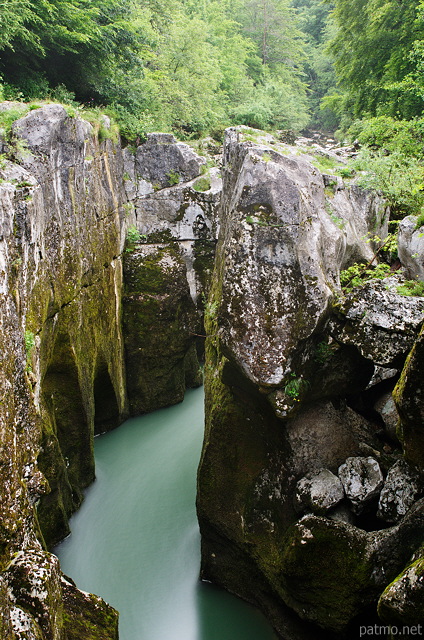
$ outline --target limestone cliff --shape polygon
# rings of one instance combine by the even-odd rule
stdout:
[[[388,624],[422,620],[422,605],[416,583],[423,562],[422,405],[421,379],[424,307],[422,300],[398,295],[398,274],[343,295],[339,284],[340,270],[359,260],[371,261],[375,250],[366,235],[387,235],[388,211],[380,196],[345,186],[340,177],[322,174],[298,148],[279,144],[269,136],[256,137],[242,128],[229,130],[225,147],[223,192],[218,169],[170,134],[152,134],[135,150],[123,149],[107,117],[91,124],[53,103],[21,114],[9,133],[1,132],[0,185],[0,317],[2,365],[0,372],[0,487],[0,638],[10,640],[108,640],[117,638],[117,612],[94,595],[85,594],[60,572],[58,560],[47,550],[69,532],[68,519],[81,502],[84,488],[94,479],[93,438],[132,415],[181,401],[185,388],[199,384],[199,357],[204,351],[203,318],[208,328],[206,355],[206,436],[199,473],[198,510],[202,536],[202,574],[264,608],[282,637],[292,640],[347,635],[354,619],[370,609]],[[401,230],[401,250],[407,270],[419,272],[415,232],[406,222]]]
[[[203,289],[204,270],[210,268],[214,234],[203,231],[212,221],[200,222],[198,209],[193,210],[199,234],[182,237],[152,237],[162,232],[158,219],[176,214],[168,200],[175,198],[183,212],[190,208],[190,197],[207,203],[208,215],[213,215],[214,197],[170,185],[160,184],[161,174],[180,172],[181,183],[196,179],[204,161],[189,148],[168,137],[164,156],[149,147],[152,139],[134,153],[122,150],[107,118],[93,125],[79,118],[69,116],[63,106],[52,104],[30,111],[14,123],[11,132],[4,138],[0,172],[0,214],[1,218],[0,259],[1,390],[0,519],[0,637],[6,639],[105,639],[117,637],[117,613],[97,597],[82,593],[61,574],[57,559],[46,550],[69,532],[68,517],[81,503],[83,490],[94,478],[93,435],[115,427],[129,415],[181,401],[185,387],[200,383],[195,337],[201,326],[201,314],[195,302]],[[149,202],[160,213],[150,224],[143,221]],[[203,269],[196,269],[196,258],[205,254]]]
[[[198,512],[202,538],[202,575],[260,606],[268,614],[282,638],[296,639],[358,637],[357,621],[366,613],[376,622],[376,604],[383,591],[399,575],[396,597],[387,592],[379,608],[385,621],[409,623],[396,603],[402,602],[402,571],[412,562],[421,563],[424,516],[420,474],[414,465],[422,465],[421,325],[424,319],[423,300],[397,294],[398,274],[343,295],[340,285],[340,271],[358,260],[372,261],[374,252],[367,240],[373,234],[387,236],[388,211],[380,197],[345,185],[339,177],[324,175],[313,166],[313,157],[264,137],[252,140],[252,132],[240,127],[228,131],[224,150],[223,189],[218,245],[212,289],[205,313],[208,331],[206,366],[206,433],[198,479]],[[390,393],[405,366],[395,396],[401,422]],[[422,602],[414,618],[423,620]],[[404,443],[404,461],[399,439]],[[410,487],[403,495],[399,487]]]

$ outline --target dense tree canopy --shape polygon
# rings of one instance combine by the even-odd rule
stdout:
[[[194,136],[207,131],[220,130],[231,122],[264,128],[301,128],[308,123],[324,129],[335,129],[341,118],[345,128],[355,119],[379,116],[410,119],[421,115],[424,103],[424,0],[0,0],[0,79],[5,97],[40,98],[48,96],[108,107],[117,117],[128,136],[154,129],[171,129],[184,136]]]
[[[354,116],[387,114],[397,117],[409,118],[421,114],[424,105],[420,85],[421,45],[424,39],[423,2],[419,0],[335,0],[335,7],[333,15],[337,25],[337,30],[331,44],[331,50],[335,58],[335,64],[341,86],[344,92],[345,105],[348,104]]]
[[[112,106],[119,115],[141,129],[170,128],[190,135],[235,121],[256,126],[301,126],[307,122],[306,87],[299,78],[303,44],[289,0],[90,0],[1,0],[0,70],[8,96],[20,92],[24,98],[42,97],[59,85],[64,85],[79,101]]]

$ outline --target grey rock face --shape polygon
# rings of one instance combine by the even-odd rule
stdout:
[[[291,450],[290,465],[293,472],[299,476],[305,475],[310,472],[316,473],[323,468],[327,468],[336,472],[339,466],[346,460],[346,456],[353,457],[361,455],[361,443],[366,442],[370,439],[371,430],[366,420],[348,407],[341,407],[337,409],[331,402],[317,402],[312,406],[301,408],[296,416],[288,421],[286,426],[287,438]]]
[[[152,133],[147,135],[147,141],[137,149],[136,158],[136,171],[142,178],[151,183],[157,188],[163,188],[179,182],[188,182],[201,174],[201,168],[205,163],[205,159],[199,156],[186,144],[179,142],[170,134],[158,133]]]
[[[305,477],[298,481],[296,487],[295,500],[298,511],[312,510],[315,514],[324,514],[330,509],[338,504],[344,497],[344,493],[342,484],[338,477],[327,469],[322,469],[319,473],[310,477]]]
[[[239,367],[252,382],[276,390],[268,396],[277,415],[285,418],[298,400],[292,378],[296,378],[299,397],[307,387],[297,374],[298,348],[323,326],[329,312],[334,289],[338,289],[339,268],[354,255],[369,255],[371,247],[361,238],[366,234],[368,214],[376,209],[373,203],[363,201],[361,207],[356,207],[355,193],[339,189],[331,200],[331,215],[326,198],[323,178],[305,158],[277,153],[278,146],[272,149],[240,141],[241,133],[229,129],[224,157],[225,183],[221,217],[222,232],[218,249],[222,286],[220,339]],[[257,309],[263,310],[266,316],[259,322]]]
[[[372,457],[352,457],[347,459],[345,463],[339,467],[338,474],[342,483],[346,495],[351,502],[356,513],[360,513],[366,506],[371,501],[378,496],[383,484],[383,476],[378,462]]]
[[[399,224],[398,247],[398,253],[400,261],[405,268],[410,279],[417,279],[424,280],[424,243],[423,228],[416,228],[417,216],[407,216],[401,220]]]
[[[383,486],[380,496],[377,515],[387,522],[392,523],[399,522],[419,496],[423,488],[418,473],[409,465],[403,460],[399,460],[390,468]]]
[[[395,442],[397,440],[396,431],[397,425],[399,421],[399,415],[391,393],[387,393],[378,399],[374,406],[374,408],[380,415],[384,422],[386,431]]]
[[[359,290],[355,290],[347,296],[340,308],[340,318],[332,322],[332,336],[342,343],[356,346],[363,356],[384,367],[391,367],[404,362],[407,353],[412,347],[421,327],[424,317],[424,301],[420,298],[406,297],[386,288],[389,285],[387,281],[372,281]]]

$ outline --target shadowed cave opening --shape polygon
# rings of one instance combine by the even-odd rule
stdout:
[[[82,500],[82,490],[94,480],[94,456],[86,412],[83,403],[76,362],[69,335],[63,332],[57,335],[48,367],[41,386],[41,392],[46,413],[46,422],[39,459],[39,464],[50,485],[50,493],[42,496],[38,508],[38,514],[41,526],[47,545],[50,546],[69,533],[68,518],[78,507]],[[58,461],[63,458],[63,467],[58,468]]]
[[[106,362],[102,362],[98,367],[94,382],[94,395],[95,407],[94,428],[95,436],[104,433],[118,426],[120,422],[120,412],[115,392]]]

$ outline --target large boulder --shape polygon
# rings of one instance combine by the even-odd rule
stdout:
[[[181,182],[187,182],[200,175],[202,166],[206,164],[205,158],[199,156],[187,145],[176,140],[173,135],[164,133],[149,133],[145,143],[139,146],[136,153],[136,171],[145,180],[153,184],[155,189],[163,188]]]
[[[421,543],[424,518],[423,501],[420,501],[400,524],[387,530],[367,532],[344,522],[337,522],[321,516],[307,515],[302,518],[288,530],[283,541],[283,551],[280,568],[280,579],[285,601],[303,618],[335,632],[342,632],[363,608],[375,603],[381,593],[396,576]],[[414,597],[414,602],[420,602],[421,587]],[[422,601],[418,611],[422,612]]]
[[[257,145],[243,128],[228,130],[224,149],[223,188],[215,269],[205,315],[208,337],[206,345],[206,434],[199,471],[197,504],[202,541],[202,577],[220,584],[267,610],[282,637],[299,638],[314,637],[309,629],[293,628],[293,616],[286,608],[292,606],[280,584],[283,536],[299,518],[293,505],[297,482],[308,475],[317,476],[323,468],[334,474],[347,457],[363,456],[382,448],[375,434],[381,427],[348,406],[345,397],[365,390],[374,373],[374,362],[362,355],[355,344],[342,344],[328,334],[328,323],[339,287],[339,272],[355,259],[372,260],[373,250],[364,238],[374,222],[384,231],[386,211],[380,200],[344,186],[343,181],[326,178],[300,153],[259,134]],[[311,502],[312,488],[305,480],[306,502]],[[359,609],[350,609],[354,616]]]
[[[399,416],[392,394],[388,392],[379,397],[375,403],[374,408],[381,417],[386,431],[392,440],[396,442],[397,438],[396,432],[399,421]]]
[[[412,625],[423,625],[424,621],[424,558],[423,547],[414,557],[412,562],[408,565],[384,591],[379,599],[378,608],[379,615],[384,622],[391,625],[401,625],[405,628],[410,629]]]
[[[301,478],[296,485],[295,501],[299,511],[311,511],[318,515],[322,515],[342,501],[344,497],[344,491],[340,479],[327,469],[322,469],[318,474],[307,477]]]
[[[420,298],[402,296],[396,292],[396,281],[390,286],[390,280],[381,281],[373,280],[361,288],[353,290],[340,304],[337,309],[338,314],[331,324],[331,334],[339,342],[356,347],[364,357],[381,366],[398,368],[402,366],[419,332],[424,319],[424,301]]]
[[[370,502],[374,501],[378,497],[383,484],[383,476],[378,462],[373,457],[349,457],[344,464],[339,467],[338,473],[346,495],[352,504],[354,510],[357,514],[364,510]]]
[[[394,390],[393,395],[400,418],[397,434],[402,443],[406,459],[411,463],[419,468],[422,473],[424,469],[424,387],[422,383],[424,372],[424,327],[420,333],[407,359],[399,380]]]
[[[332,209],[328,205],[323,177],[304,157],[278,153],[278,145],[268,148],[243,141],[242,132],[229,129],[224,156],[225,172],[216,276],[220,297],[217,303],[220,321],[219,334],[222,345],[236,365],[252,382],[268,392],[268,398],[279,417],[287,417],[310,384],[301,376],[305,362],[311,357],[309,339],[320,332],[328,317],[334,290],[338,288],[339,271],[353,252],[369,258],[371,248],[362,238],[348,240],[346,227],[338,223],[339,218],[352,226],[355,194],[346,191],[339,205],[336,196],[332,197]],[[356,223],[366,228],[365,205]],[[377,214],[375,202],[367,206]]]
[[[143,244],[126,254],[124,266],[125,294],[123,301],[123,322],[125,339],[127,383],[131,414],[136,415],[182,401],[187,387],[196,386],[202,382],[196,350],[196,335],[199,331],[199,320],[196,307],[190,295],[185,262],[177,244]]]
[[[409,278],[414,279],[424,280],[424,242],[423,227],[417,227],[417,216],[407,216],[401,220],[399,224],[398,245],[398,252],[399,258],[406,271]]]
[[[398,460],[389,470],[380,495],[377,515],[387,522],[392,523],[399,522],[418,498],[423,490],[423,484],[418,472],[403,460]]]

